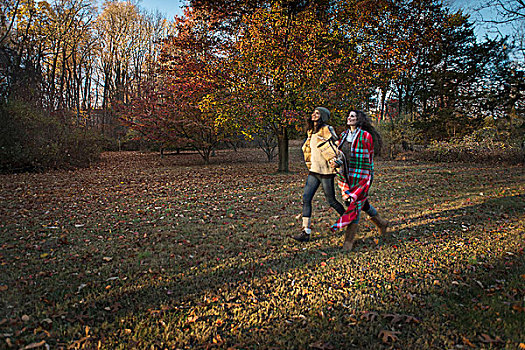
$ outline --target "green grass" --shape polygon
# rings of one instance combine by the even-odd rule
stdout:
[[[339,349],[344,348],[399,349],[519,348],[525,341],[523,330],[525,287],[524,235],[525,185],[522,167],[498,167],[463,164],[411,163],[377,161],[371,202],[393,224],[388,235],[380,238],[370,221],[363,218],[354,251],[345,254],[341,250],[342,234],[327,230],[336,218],[320,190],[314,200],[313,240],[302,245],[289,238],[299,231],[302,194],[306,173],[297,148],[291,149],[291,174],[275,174],[276,163],[263,163],[264,153],[250,150],[242,152],[220,151],[213,165],[202,166],[194,154],[162,158],[137,153],[107,154],[97,167],[75,171],[1,176],[0,195],[0,347],[17,349],[38,344],[40,348],[163,349],[189,348],[278,349]]]

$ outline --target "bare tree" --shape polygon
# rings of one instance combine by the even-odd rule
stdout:
[[[512,29],[511,38],[522,59],[525,58],[525,0],[484,0],[481,5],[474,9],[480,14],[482,22],[497,30],[502,37],[506,36],[501,32],[501,25]]]
[[[168,23],[158,14],[143,13],[137,5],[132,2],[108,1],[104,3],[102,11],[99,15],[95,24],[95,34],[99,41],[98,62],[98,74],[97,88],[101,90],[103,117],[102,121],[103,131],[106,126],[115,124],[115,117],[112,111],[117,103],[127,103],[131,95],[139,91],[145,66],[146,60],[152,58],[156,55],[155,46],[165,34]]]

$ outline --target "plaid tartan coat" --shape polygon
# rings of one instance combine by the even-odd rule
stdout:
[[[357,129],[357,135],[351,146],[346,139],[349,132],[349,129],[341,134],[339,148],[342,152],[343,163],[337,175],[339,188],[341,189],[342,196],[344,200],[350,203],[346,211],[331,228],[335,231],[348,225],[356,218],[363,205],[367,199],[373,173],[373,140],[371,134],[361,129]]]

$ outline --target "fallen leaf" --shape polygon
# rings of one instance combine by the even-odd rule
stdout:
[[[375,312],[365,312],[361,315],[361,319],[368,321],[372,321],[375,320],[378,316],[379,315]]]
[[[216,344],[220,345],[224,343],[224,341],[220,335],[218,333],[213,339],[213,343]]]
[[[469,339],[463,336],[462,337],[463,344],[464,344],[470,347],[474,348],[476,347],[472,342],[471,343]]]
[[[47,343],[43,340],[37,343],[32,343],[22,348],[22,350],[26,350],[33,349],[40,347],[46,344]]]
[[[199,317],[199,316],[194,315],[196,316],[191,316],[187,319],[187,323],[192,323],[197,321]]]
[[[350,317],[349,315],[347,322],[348,320],[349,325],[356,325],[358,321],[352,314]]]
[[[383,314],[382,316],[386,318],[391,318],[393,319],[389,322],[392,324],[400,322],[403,320],[403,316],[396,314]]]
[[[497,336],[494,338],[486,334],[481,334],[479,337],[480,341],[484,343],[503,343],[503,340],[498,336]]]
[[[379,334],[379,338],[381,339],[383,343],[387,343],[394,342],[398,340],[398,336],[397,338],[396,334],[400,334],[401,333],[396,331],[382,330]]]
[[[405,315],[405,323],[420,323],[420,321],[416,318],[412,316],[408,315]]]
[[[317,341],[317,342],[310,344],[309,347],[311,348],[323,350],[330,350],[334,349],[333,345],[329,344],[331,343],[326,343],[322,341]]]
[[[525,312],[525,307],[521,307],[518,305],[514,305],[513,304],[512,309],[519,312]]]

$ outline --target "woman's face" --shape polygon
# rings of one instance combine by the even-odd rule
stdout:
[[[350,126],[356,126],[357,122],[357,113],[355,111],[351,111],[348,116],[347,121],[347,125]]]
[[[311,116],[311,120],[315,122],[320,120],[321,116],[320,112],[318,110],[314,110]]]

